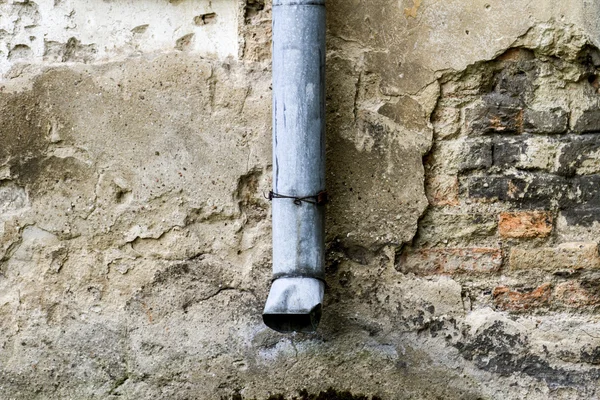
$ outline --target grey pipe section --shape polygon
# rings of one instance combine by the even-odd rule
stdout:
[[[266,325],[279,332],[314,331],[319,324],[325,286],[324,281],[324,206],[316,203],[315,197],[300,201],[289,198],[277,198],[277,194],[301,198],[314,196],[325,190],[325,0],[273,0],[273,190],[275,197],[272,202],[273,266],[273,281],[263,314],[263,319]]]

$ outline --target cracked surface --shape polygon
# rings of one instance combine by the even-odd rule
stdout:
[[[266,329],[260,318],[271,277],[270,205],[263,195],[271,189],[270,1],[234,1],[104,2],[94,12],[128,6],[117,30],[101,38],[77,27],[56,25],[70,33],[35,45],[15,38],[34,30],[37,43],[56,12],[67,22],[85,16],[68,12],[93,3],[64,0],[52,3],[8,1],[0,4],[3,78],[0,89],[0,398],[13,399],[230,399],[305,398],[310,393],[342,394],[384,399],[574,399],[598,397],[600,326],[596,311],[597,272],[566,271],[551,278],[566,284],[549,290],[546,271],[501,273],[503,252],[486,241],[473,258],[465,250],[425,248],[413,264],[403,264],[408,245],[421,246],[427,236],[458,241],[494,234],[497,224],[480,221],[488,206],[471,206],[466,216],[437,214],[435,206],[456,207],[451,181],[440,198],[427,198],[423,157],[436,155],[435,141],[455,139],[463,116],[449,102],[453,76],[476,98],[491,60],[523,46],[553,61],[568,80],[578,81],[575,54],[593,44],[594,24],[584,16],[589,4],[517,0],[509,6],[498,1],[393,1],[329,0],[327,77],[328,167],[327,295],[320,331],[311,335],[282,335]],[[550,294],[571,293],[560,308],[510,312],[515,300],[523,308],[547,304]],[[149,38],[172,11],[170,28],[181,15],[183,27],[152,42]],[[525,95],[549,99],[559,80],[525,88]],[[202,29],[229,43],[214,54],[212,47],[199,46]],[[461,265],[443,264],[452,274],[429,274],[440,267],[436,257],[462,259]],[[581,106],[582,130],[595,122]],[[223,10],[238,15],[231,31]],[[562,116],[558,115],[547,131],[562,129]],[[102,41],[117,38],[118,47],[106,49]],[[573,164],[573,170],[589,171],[596,165]],[[572,91],[574,105],[589,101]],[[570,261],[571,247],[557,254]],[[566,274],[581,274],[578,281],[567,281]],[[137,7],[147,9],[152,18],[146,19]],[[478,270],[484,261],[491,265],[490,271]],[[593,234],[580,228],[569,235]],[[537,218],[541,230],[549,219]],[[517,125],[536,122],[523,117]],[[564,97],[553,100],[559,108]]]

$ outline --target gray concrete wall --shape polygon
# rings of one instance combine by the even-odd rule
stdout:
[[[271,267],[270,205],[263,195],[271,189],[270,3],[261,0],[93,1],[80,0],[8,2],[0,5],[0,399],[259,399],[304,398],[459,399],[592,399],[598,396],[600,349],[598,234],[600,230],[598,75],[600,60],[596,2],[429,0],[375,1],[329,0],[327,49],[328,170],[327,289],[322,325],[316,334],[281,335],[266,329],[259,317],[269,288]]]

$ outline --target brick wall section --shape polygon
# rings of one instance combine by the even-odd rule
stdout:
[[[598,88],[593,86],[596,74],[584,56],[579,61],[571,60],[568,68],[579,72],[581,79],[575,84],[554,61],[524,49],[512,49],[495,60],[474,66],[462,75],[450,76],[442,85],[442,95],[432,116],[434,131],[434,145],[426,160],[426,186],[430,207],[429,214],[422,218],[416,239],[402,254],[397,263],[399,271],[423,276],[444,274],[480,290],[480,301],[487,301],[498,309],[514,312],[529,312],[533,310],[570,309],[594,310],[600,303],[600,254],[594,229],[600,229],[600,110],[597,106]],[[467,215],[478,215],[478,224],[493,227],[484,231],[444,223]],[[538,90],[544,85],[555,85],[543,89],[552,96],[538,96]],[[549,74],[557,79],[551,82],[543,78]],[[585,237],[581,238],[571,232],[585,232]],[[560,102],[560,98],[572,100]]]
[[[562,282],[556,287],[553,293],[553,301],[560,303],[560,304],[570,308],[578,308],[590,306],[597,306],[600,302],[600,296],[596,288],[588,286],[577,281]]]
[[[414,273],[418,275],[449,274],[464,273],[493,273],[499,271],[502,263],[501,249],[497,248],[426,248],[413,251],[408,251],[404,252],[401,262],[401,270],[405,273]]]
[[[459,205],[459,186],[457,176],[434,176],[427,180],[426,184],[427,188],[426,193],[429,203],[438,206],[452,206]]]
[[[510,290],[508,287],[502,286],[495,288],[492,295],[498,308],[503,310],[522,311],[548,305],[552,294],[552,287],[551,283],[544,283],[533,290],[521,292]]]
[[[523,312],[533,309],[548,308],[579,309],[585,310],[590,308],[594,310],[600,305],[600,296],[597,291],[597,287],[590,287],[577,281],[568,281],[555,284],[547,282],[534,289],[516,290],[512,290],[505,286],[499,286],[494,289],[492,294],[495,306],[499,309],[514,312]]]
[[[561,244],[555,247],[547,247],[527,249],[516,247],[512,247],[510,251],[509,262],[510,270],[542,269],[550,271],[568,270],[595,269],[600,268],[600,259],[597,243],[591,243],[567,243]]]
[[[523,238],[546,237],[551,234],[553,227],[553,217],[551,213],[542,211],[533,211],[531,212],[505,212],[500,214],[498,230],[501,236],[507,238]]]

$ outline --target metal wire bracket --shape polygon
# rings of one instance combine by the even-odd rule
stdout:
[[[290,196],[277,193],[270,191],[267,197],[269,201],[280,198],[293,199],[294,204],[299,205],[303,202],[320,206],[327,204],[328,200],[328,195],[327,191],[321,191],[315,195],[302,197]]]

